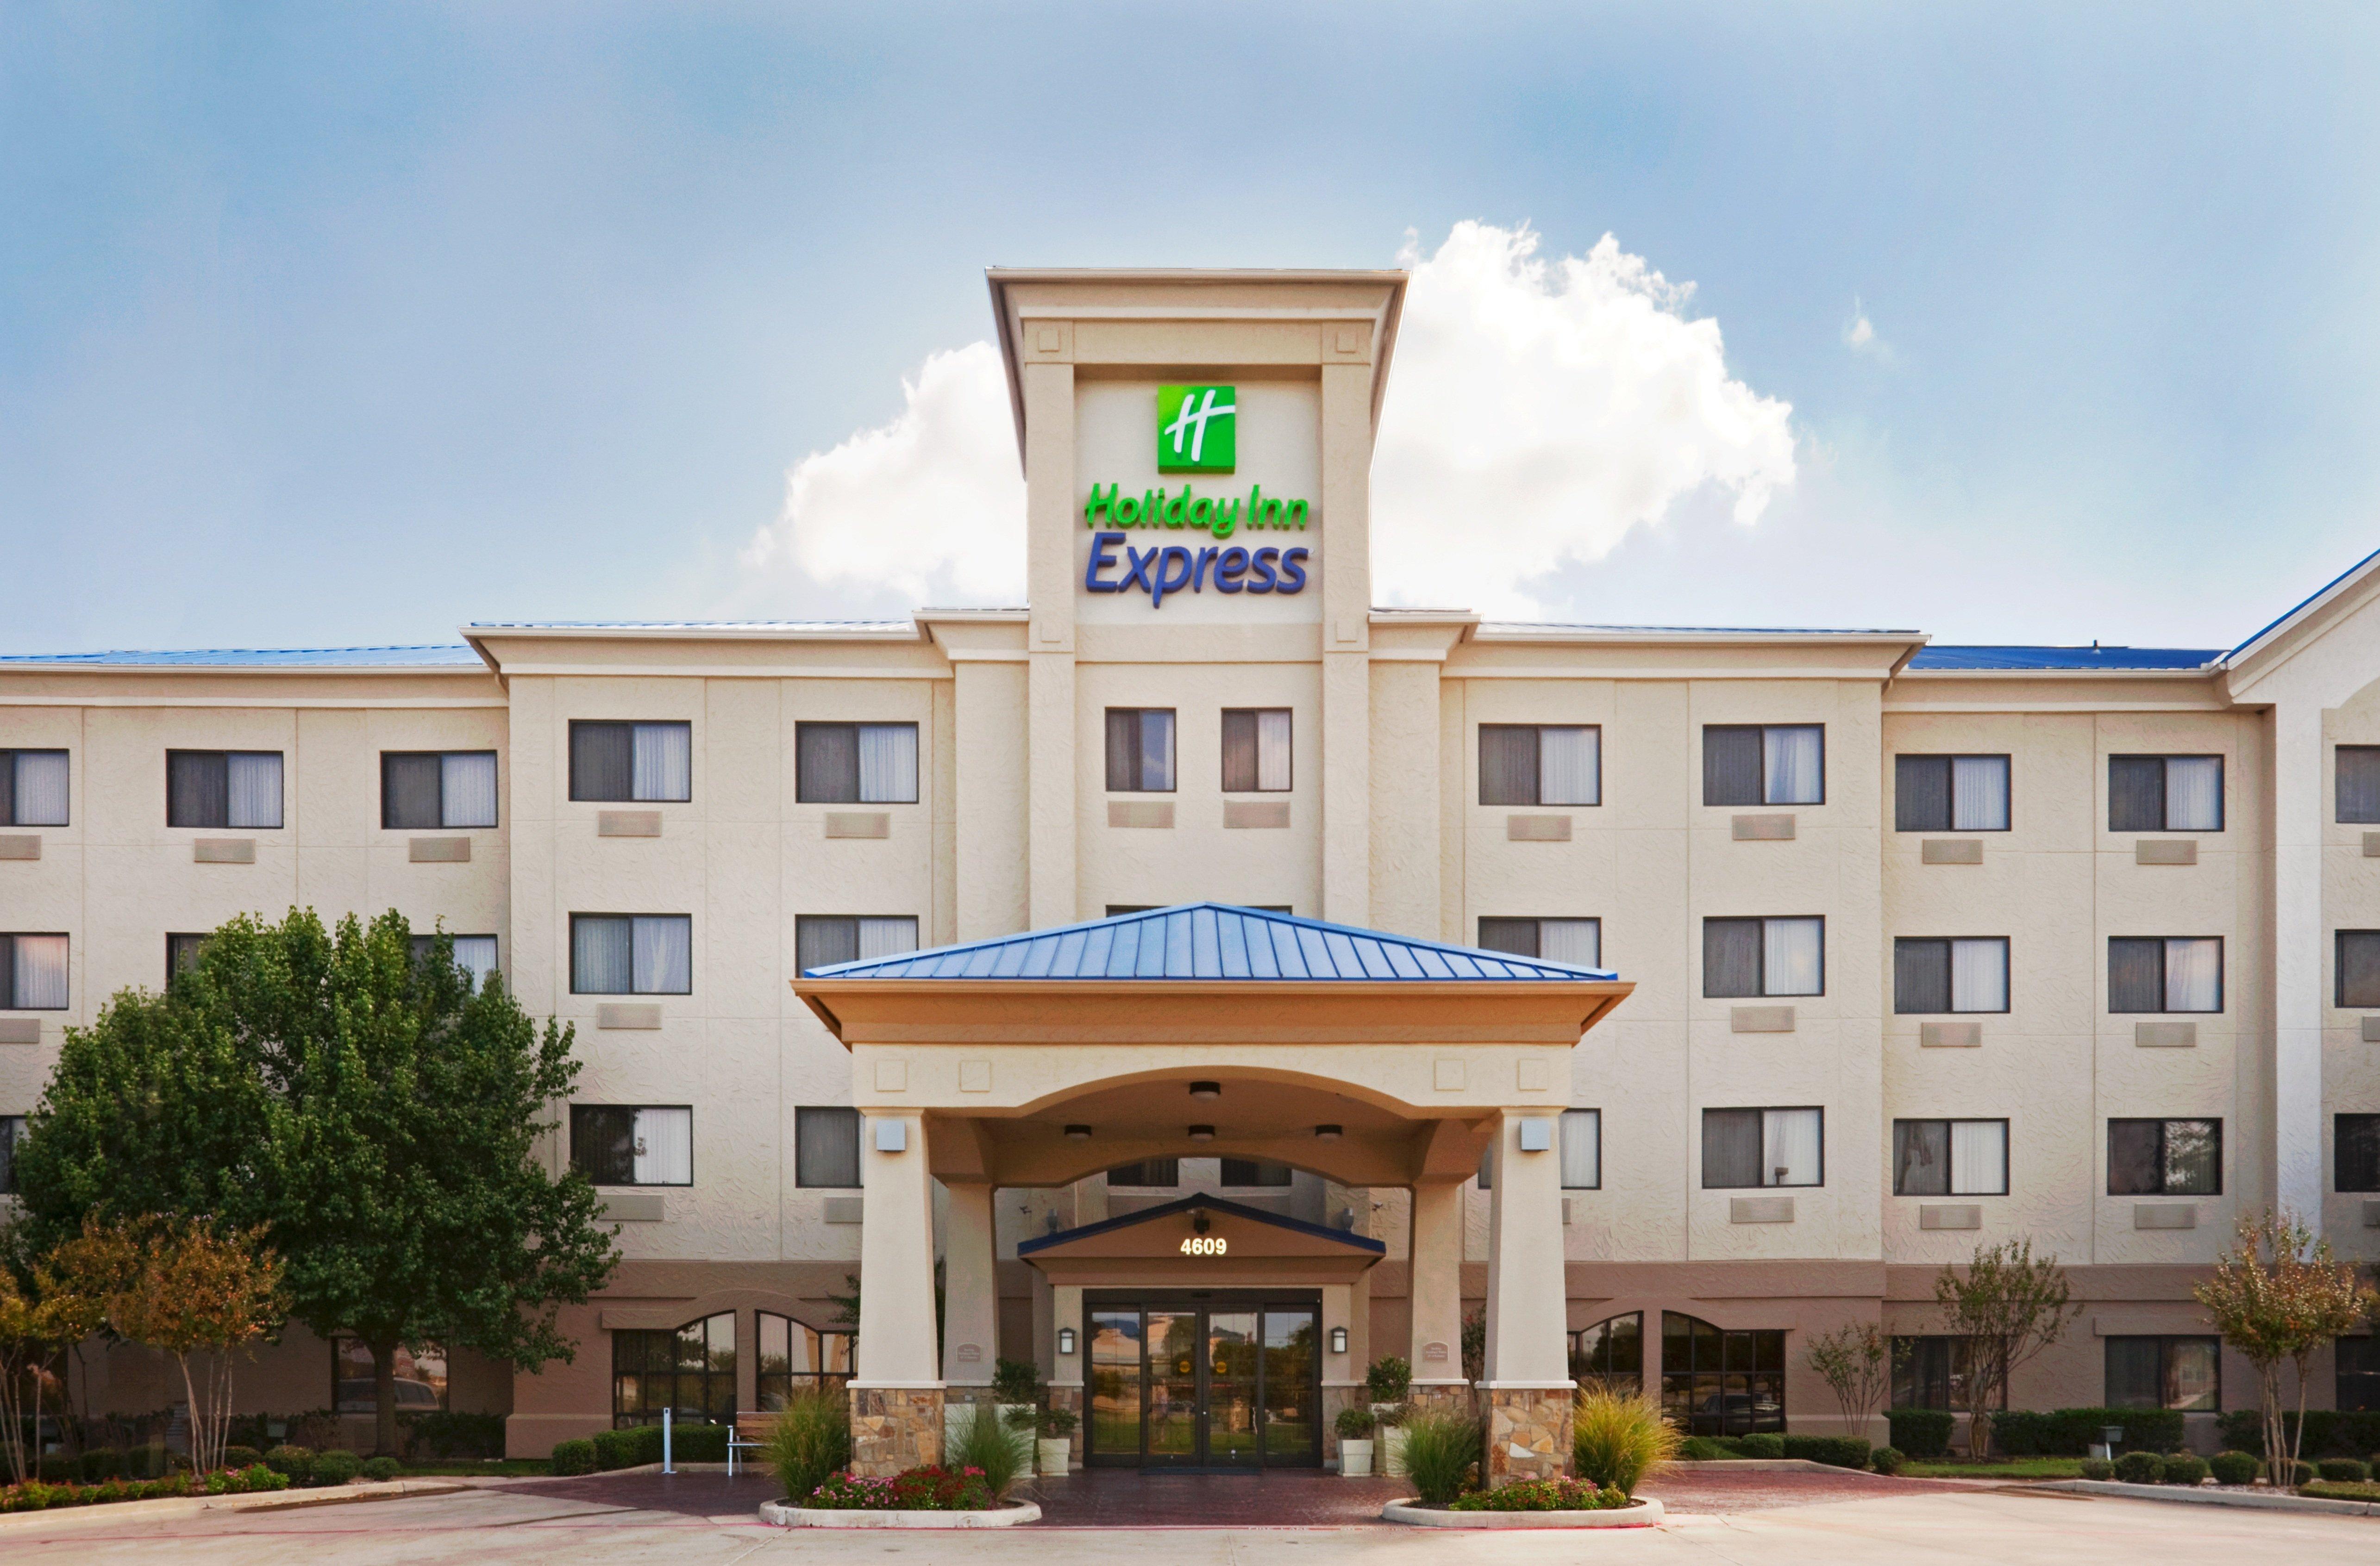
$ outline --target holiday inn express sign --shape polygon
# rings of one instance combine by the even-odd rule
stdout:
[[[1189,481],[1172,493],[1166,485],[1154,486],[1136,495],[1124,493],[1120,482],[1094,483],[1084,504],[1085,526],[1096,530],[1083,585],[1096,593],[1147,592],[1154,609],[1181,591],[1259,594],[1301,592],[1306,584],[1307,547],[1155,545],[1135,549],[1122,529],[1157,528],[1200,530],[1220,541],[1243,529],[1305,530],[1308,523],[1310,501],[1265,495],[1261,484],[1252,484],[1245,495],[1198,495]],[[1157,388],[1157,470],[1160,473],[1230,474],[1236,468],[1238,399],[1232,385],[1164,385]]]

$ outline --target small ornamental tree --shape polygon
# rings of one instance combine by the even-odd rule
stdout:
[[[30,1285],[20,1284],[14,1269],[0,1266],[0,1446],[4,1446],[10,1480],[20,1484],[33,1474],[37,1453],[24,1439],[29,1428],[38,1440],[43,1390],[50,1378],[45,1363],[56,1350],[78,1342],[102,1326],[96,1303],[43,1265],[29,1268]]]
[[[1864,1436],[1876,1406],[1889,1391],[1894,1366],[1889,1341],[1876,1323],[1846,1323],[1835,1330],[1814,1337],[1805,1354],[1811,1368],[1824,1379],[1838,1400],[1850,1435]]]
[[[2319,1348],[2356,1328],[2375,1307],[2374,1291],[2362,1283],[2353,1266],[2338,1262],[2328,1244],[2290,1213],[2268,1212],[2239,1220],[2237,1247],[2218,1256],[2212,1278],[2192,1291],[2213,1318],[2225,1341],[2249,1360],[2258,1374],[2266,1469],[2275,1487],[2284,1486],[2294,1470],[2302,1442],[2309,1360]],[[2280,1369],[2285,1361],[2295,1369],[2298,1404],[2294,1438],[2284,1416]]]
[[[1936,1280],[1936,1298],[1949,1332],[1967,1341],[1969,1370],[1965,1390],[1970,1421],[1970,1456],[1980,1459],[1990,1454],[1990,1411],[2002,1402],[2015,1370],[2060,1340],[2082,1307],[2071,1302],[2070,1285],[2053,1254],[2035,1258],[2026,1239],[1977,1247],[1965,1269],[1946,1264]]]

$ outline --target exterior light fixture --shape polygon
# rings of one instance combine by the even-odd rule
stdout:
[[[1337,1141],[1342,1135],[1342,1126],[1335,1123],[1324,1123],[1316,1125],[1314,1133],[1317,1139],[1324,1141]]]
[[[1076,1338],[1075,1329],[1069,1327],[1062,1327],[1058,1329],[1057,1338],[1057,1352],[1062,1355],[1071,1355],[1075,1353]]]
[[[1349,1329],[1343,1326],[1336,1326],[1330,1329],[1330,1353],[1343,1354],[1349,1351]]]
[[[1193,1099],[1204,1101],[1219,1099],[1221,1092],[1220,1084],[1213,1081],[1193,1081],[1188,1090]]]
[[[1215,1128],[1210,1124],[1195,1124],[1188,1127],[1188,1136],[1191,1141],[1201,1143],[1212,1141],[1215,1136]]]
[[[1079,1141],[1090,1139],[1093,1130],[1088,1124],[1067,1124],[1064,1128],[1064,1135],[1067,1139]]]
[[[1211,1221],[1208,1213],[1202,1208],[1194,1213],[1194,1232],[1201,1236],[1207,1234],[1211,1227]]]

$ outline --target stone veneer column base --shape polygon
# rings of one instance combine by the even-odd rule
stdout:
[[[890,1477],[908,1468],[937,1463],[941,1460],[944,1391],[941,1387],[884,1388],[854,1386],[849,1389],[852,1409],[852,1474],[864,1477]]]
[[[1415,1382],[1410,1385],[1407,1401],[1416,1412],[1447,1412],[1467,1416],[1473,1413],[1475,1401],[1471,1384],[1466,1381],[1431,1383]]]
[[[1482,1473],[1486,1487],[1492,1489],[1519,1480],[1563,1477],[1571,1469],[1575,1388],[1568,1385],[1556,1389],[1482,1385],[1480,1390],[1486,1411],[1486,1456]]]

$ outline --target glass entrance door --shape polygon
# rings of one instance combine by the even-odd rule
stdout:
[[[1193,1301],[1087,1301],[1090,1427],[1087,1456],[1095,1464],[1232,1470],[1320,1463],[1318,1305],[1209,1297]]]

